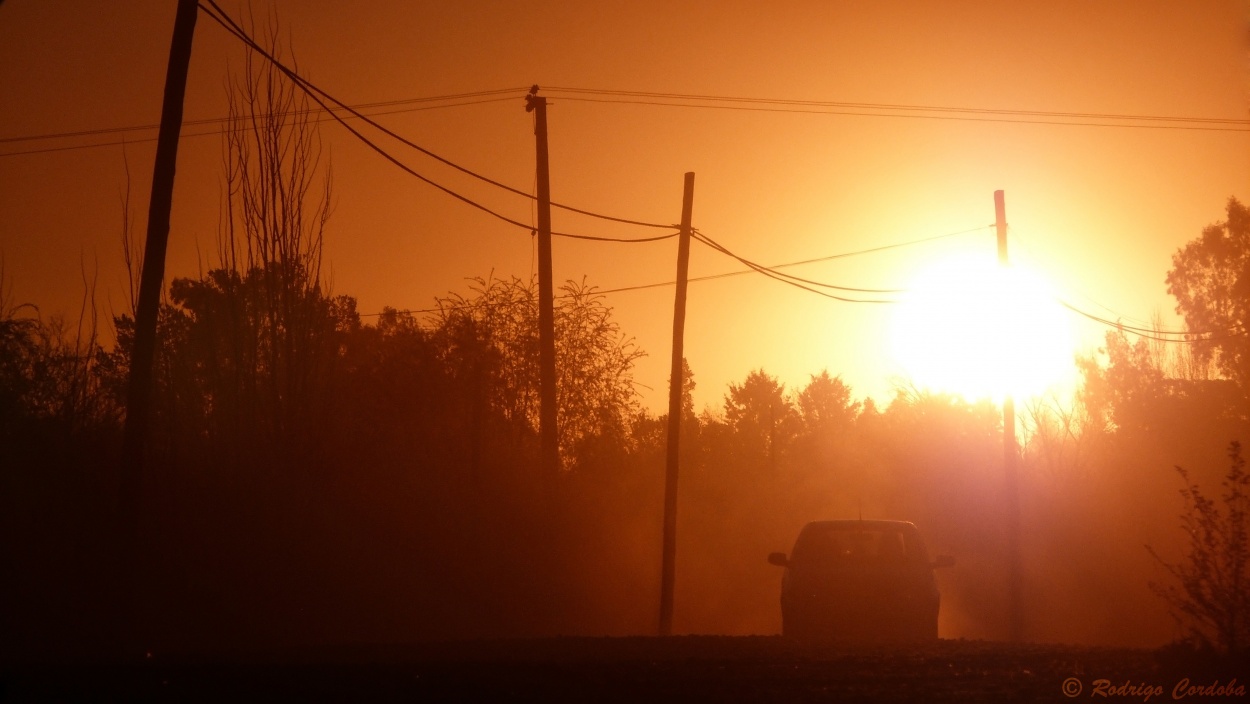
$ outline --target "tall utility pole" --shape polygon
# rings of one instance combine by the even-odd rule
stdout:
[[[1015,433],[1015,419],[1014,400],[1008,392],[1003,400],[1003,432],[1004,452],[1006,533],[1008,558],[1008,635],[1010,642],[1020,642],[1022,638],[1023,624],[1020,537],[1020,515],[1017,468],[1017,451]],[[1004,191],[998,189],[994,194],[999,265],[1005,269],[1009,266]]]
[[[684,384],[684,330],[694,182],[694,172],[687,172],[684,177],[683,205],[679,243],[674,314],[666,463],[659,632],[663,636],[671,635],[675,578],[676,524],[680,429],[682,420],[682,392]]]
[[[197,0],[178,0],[167,72],[152,183],[146,236],[135,322],[134,340],[131,356],[122,452],[121,485],[122,520],[132,521],[138,508],[152,391],[152,370],[155,353],[157,319],[165,264],[179,136],[182,123],[184,96],[197,12]]]
[[[546,98],[537,96],[538,86],[534,85],[526,99],[526,112],[535,111],[535,133],[536,137],[539,303],[540,383],[540,453],[543,469],[549,475],[557,474],[559,467],[557,432],[553,285],[547,127]]]
[[[136,305],[134,339],[131,354],[120,470],[119,509],[121,540],[121,565],[126,586],[121,606],[125,622],[119,634],[121,647],[130,653],[140,652],[145,631],[142,621],[145,560],[141,540],[142,487],[152,393],[153,364],[157,339],[157,323],[170,224],[173,190],[187,76],[197,14],[197,0],[178,0],[165,84],[153,175],[138,300]]]

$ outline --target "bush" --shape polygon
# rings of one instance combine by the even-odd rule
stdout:
[[[1232,442],[1229,447],[1230,467],[1223,481],[1222,509],[1214,500],[1204,495],[1183,467],[1176,468],[1185,484],[1181,492],[1187,504],[1185,513],[1181,514],[1181,526],[1189,537],[1187,553],[1183,561],[1176,564],[1166,562],[1148,545],[1148,550],[1180,584],[1165,585],[1151,584],[1152,589],[1168,602],[1175,616],[1187,629],[1199,645],[1233,654],[1245,650],[1250,632],[1250,580],[1247,568],[1250,562],[1247,526],[1247,503],[1250,499],[1250,476],[1246,473],[1239,442]]]

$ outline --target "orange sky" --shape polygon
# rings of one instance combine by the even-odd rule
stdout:
[[[257,17],[276,9],[305,75],[351,104],[531,85],[958,107],[1247,119],[1250,105],[1250,3],[1239,1],[908,2],[674,3],[476,2],[258,2]],[[881,117],[768,113],[577,102],[552,98],[549,112],[553,198],[586,208],[650,221],[676,222],[680,215],[682,173],[696,171],[694,225],[742,255],[771,265],[979,227],[994,221],[992,191],[1005,189],[1014,257],[1044,271],[1074,303],[1091,299],[1133,319],[1172,309],[1162,281],[1173,251],[1221,215],[1230,194],[1250,200],[1250,133],[1021,124]],[[531,274],[530,235],[481,214],[396,170],[331,123],[321,130],[334,159],[336,207],[326,249],[336,292],[356,295],[364,313],[389,305],[421,309],[474,276]],[[8,0],[0,6],[0,138],[156,123],[175,2],[93,3],[46,0]],[[45,314],[77,312],[83,268],[98,272],[101,310],[120,310],[124,299],[119,238],[124,149],[114,146],[10,156],[4,153],[117,140],[109,136],[0,144],[0,249],[14,302],[36,302]],[[691,285],[685,348],[697,381],[696,403],[718,406],[728,383],[761,366],[793,387],[824,368],[884,401],[898,368],[889,357],[886,307],[835,303],[752,275]],[[379,121],[453,160],[524,190],[534,186],[533,123],[517,101],[391,115]],[[188,275],[209,264],[217,225],[221,148],[217,137],[185,138],[179,156],[168,274]],[[676,244],[616,245],[555,241],[554,275],[610,288],[672,280]],[[611,295],[619,323],[650,354],[636,369],[647,406],[660,408],[667,380],[673,290],[663,288]],[[927,260],[959,249],[995,247],[989,228],[941,243],[789,270],[802,276],[875,289],[906,286]],[[192,57],[186,106],[187,120],[223,116],[227,62],[239,65],[242,49],[201,14]],[[530,220],[529,204],[408,154],[409,165],[521,220]],[[127,146],[137,213],[145,214],[154,145],[147,141]],[[721,255],[696,244],[691,259],[692,277],[741,268]],[[642,235],[556,212],[555,228],[615,235]],[[1085,345],[1097,344],[1097,330],[1081,325]],[[240,3],[228,1],[221,6],[239,17]]]

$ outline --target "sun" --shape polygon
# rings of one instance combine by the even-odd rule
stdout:
[[[963,255],[934,262],[911,284],[895,312],[891,328],[891,352],[907,377],[920,388],[958,394],[969,400],[988,398],[1000,402],[1007,393],[1018,399],[1035,396],[1074,378],[1074,340],[1070,318],[1061,307],[1055,291],[1042,277],[1022,266],[1000,267],[992,256]]]

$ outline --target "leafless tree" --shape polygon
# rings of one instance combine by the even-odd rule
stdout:
[[[223,155],[224,187],[218,243],[218,267],[212,280],[224,298],[224,310],[216,311],[209,336],[216,341],[208,357],[210,394],[216,403],[228,406],[235,423],[259,424],[276,436],[284,436],[309,419],[314,380],[327,362],[323,345],[326,296],[321,275],[324,233],[331,210],[332,177],[328,158],[324,156],[313,107],[304,92],[263,57],[249,51],[240,70],[229,75],[227,82],[230,103]],[[273,56],[282,59],[277,22],[271,19],[261,41]]]

